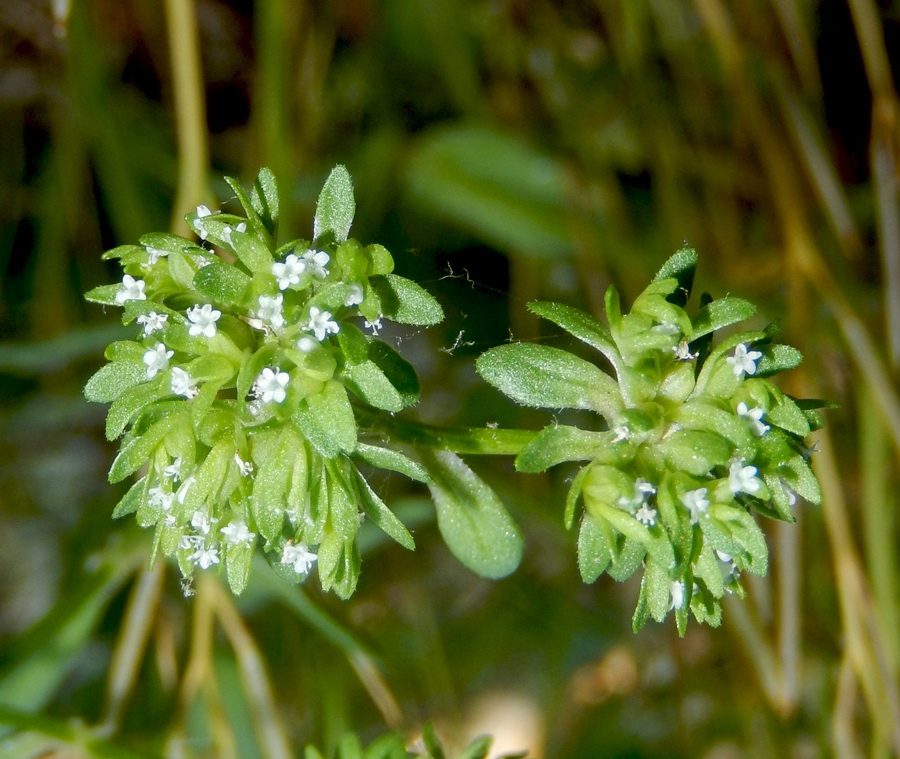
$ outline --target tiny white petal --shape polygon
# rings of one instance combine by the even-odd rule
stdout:
[[[131,275],[125,274],[121,284],[121,288],[116,292],[115,299],[118,304],[123,304],[127,301],[132,300],[146,300],[145,288],[146,284],[143,280],[135,279]]]
[[[309,320],[307,324],[306,329],[313,332],[317,340],[321,342],[325,339],[328,334],[337,334],[340,329],[339,325],[332,317],[332,313],[326,310],[323,311],[316,307],[312,306],[309,313]]]
[[[757,477],[758,471],[755,466],[744,466],[742,462],[736,461],[731,463],[729,470],[729,488],[732,493],[736,495],[741,492],[752,494],[759,492],[763,484],[761,480]]]
[[[253,393],[255,397],[263,403],[282,403],[286,398],[286,389],[290,380],[290,375],[285,372],[266,367],[260,373],[254,383],[253,388]]]
[[[218,550],[214,547],[208,548],[199,548],[188,558],[203,570],[207,569],[213,565],[219,564]]]
[[[174,355],[174,351],[166,351],[166,346],[161,343],[157,343],[153,348],[146,351],[143,356],[143,362],[147,367],[147,378],[152,379],[159,373],[165,371],[168,367],[168,361]]]
[[[286,258],[284,262],[279,262],[273,263],[271,269],[272,273],[276,278],[279,289],[282,290],[288,289],[290,286],[299,284],[300,280],[300,276],[304,271],[305,267],[295,254],[289,254]]]
[[[673,581],[670,586],[670,610],[679,610],[684,607],[685,597],[685,590],[684,583],[679,581]]]
[[[684,493],[680,498],[683,505],[690,511],[692,524],[696,524],[699,520],[700,516],[708,510],[710,503],[707,497],[707,488],[700,488]]]
[[[220,530],[220,531],[230,545],[251,545],[256,536],[255,533],[251,532],[242,520],[236,520],[231,522],[225,527]]]
[[[762,352],[754,350],[749,351],[746,345],[742,343],[736,346],[734,352],[733,356],[727,357],[726,362],[730,364],[735,377],[739,378],[745,373],[749,375],[755,374],[757,369],[757,361],[763,356]]]
[[[181,476],[181,472],[183,461],[182,457],[177,457],[172,463],[164,468],[163,473],[165,476],[171,479],[179,479]]]
[[[294,544],[289,542],[284,546],[281,563],[292,566],[294,570],[297,574],[307,574],[317,559],[317,554],[311,552],[308,548],[305,543]]]
[[[362,303],[364,299],[364,292],[362,287],[358,284],[351,284],[347,294],[344,300],[344,305],[350,307],[358,305]]]
[[[152,311],[147,314],[142,314],[138,316],[136,322],[143,326],[143,335],[146,337],[164,329],[168,320],[168,314],[160,314],[154,311]]]
[[[157,263],[160,257],[164,257],[168,256],[168,251],[159,249],[149,246],[145,246],[148,256],[147,265],[151,266]]]
[[[379,332],[383,327],[382,325],[381,316],[373,321],[365,320],[364,323],[364,327],[373,331],[373,335],[377,336]]]
[[[204,336],[208,338],[214,337],[217,330],[216,323],[222,315],[220,311],[213,308],[211,304],[205,304],[202,306],[196,305],[186,311],[187,318],[191,323],[189,330],[189,335],[193,337]]]
[[[234,459],[242,476],[248,477],[253,473],[254,469],[252,462],[244,461],[236,451]]]
[[[179,367],[173,367],[171,375],[171,390],[173,394],[182,396],[189,400],[197,396],[199,392],[196,386],[198,382],[187,371]]]
[[[277,296],[260,296],[258,300],[258,307],[255,313],[259,319],[269,323],[273,328],[278,329],[286,323],[283,314],[283,295],[279,293]]]

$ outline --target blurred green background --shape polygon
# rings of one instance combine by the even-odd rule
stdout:
[[[311,741],[330,751],[348,729],[367,741],[390,728],[413,740],[428,718],[453,747],[480,731],[495,733],[499,749],[527,748],[544,757],[884,757],[900,755],[898,503],[900,324],[900,110],[894,78],[900,59],[900,2],[867,0],[267,0],[255,3],[212,0],[3,0],[0,14],[0,723],[0,757],[290,757]],[[748,601],[727,605],[721,630],[694,627],[679,641],[672,624],[630,633],[634,584],[582,586],[561,511],[569,470],[514,477],[511,460],[469,461],[503,496],[527,535],[526,557],[518,573],[497,583],[479,579],[456,564],[440,540],[425,493],[397,476],[372,483],[416,532],[416,554],[368,536],[361,587],[350,602],[285,588],[260,569],[244,596],[234,601],[211,579],[186,600],[172,571],[145,572],[151,535],[108,518],[123,489],[105,484],[113,447],[102,440],[104,409],[86,404],[79,390],[120,328],[117,315],[82,302],[82,291],[119,278],[99,253],[153,230],[185,231],[181,216],[202,201],[215,208],[230,199],[223,173],[250,180],[262,164],[274,169],[283,193],[282,239],[308,235],[317,190],[334,163],[346,163],[357,184],[356,238],[388,246],[399,268],[438,296],[448,317],[437,329],[388,334],[423,375],[421,418],[434,423],[542,427],[551,416],[519,409],[476,381],[474,356],[507,338],[562,340],[524,310],[533,298],[560,300],[598,313],[605,287],[616,284],[627,303],[684,240],[700,251],[699,287],[718,295],[731,292],[761,304],[760,324],[781,317],[786,336],[807,358],[782,386],[788,393],[837,400],[813,460],[826,496],[821,509],[798,505],[796,525],[763,524],[771,539],[771,576],[751,583]]]

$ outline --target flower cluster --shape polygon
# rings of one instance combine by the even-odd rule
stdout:
[[[443,317],[439,305],[415,283],[393,274],[391,254],[380,245],[363,246],[347,236],[355,207],[347,170],[339,166],[328,179],[317,206],[313,241],[297,240],[275,247],[278,197],[272,173],[263,169],[250,192],[228,179],[243,208],[243,217],[200,207],[186,217],[201,244],[171,234],[152,234],[108,252],[104,257],[119,259],[125,270],[121,283],[92,289],[87,299],[124,308],[123,323],[139,328],[135,339],[112,344],[105,353],[110,362],[93,376],[84,391],[90,400],[112,403],[106,424],[109,439],[125,436],[109,477],[114,483],[147,468],[115,510],[116,517],[133,512],[141,525],[156,529],[155,550],[176,558],[186,578],[196,569],[223,568],[235,593],[244,589],[254,548],[260,544],[276,569],[299,580],[316,566],[323,586],[347,597],[354,590],[359,570],[356,534],[362,513],[406,547],[413,547],[412,537],[361,477],[353,460],[394,469],[424,480],[422,468],[401,454],[358,443],[358,425],[349,393],[361,404],[395,413],[416,401],[418,385],[414,370],[390,346],[365,334],[359,327],[385,319],[410,324],[434,324]]]
[[[621,581],[643,567],[643,581],[634,620],[636,630],[650,618],[660,621],[673,610],[681,633],[685,629],[689,610],[699,622],[720,623],[721,599],[726,592],[742,593],[741,572],[765,573],[768,547],[752,512],[790,522],[798,496],[815,503],[820,499],[819,487],[808,463],[804,439],[822,423],[814,408],[823,403],[797,401],[779,391],[767,377],[801,362],[798,350],[772,342],[772,330],[732,334],[714,345],[713,333],[753,316],[753,305],[735,297],[709,300],[691,317],[686,310],[696,259],[694,251],[685,249],[668,261],[651,285],[636,300],[630,313],[622,315],[617,294],[611,287],[605,300],[609,328],[582,311],[556,303],[533,303],[531,309],[599,351],[612,368],[614,377],[571,353],[545,346],[510,343],[482,354],[477,365],[482,376],[518,402],[538,407],[587,409],[604,418],[606,432],[552,424],[516,458],[520,471],[538,471],[565,461],[588,461],[574,479],[567,501],[566,523],[573,525],[579,498],[585,502],[578,543],[580,573],[588,583],[604,572]]]

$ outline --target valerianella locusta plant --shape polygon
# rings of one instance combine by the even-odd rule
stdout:
[[[580,310],[556,303],[534,302],[529,308],[602,353],[612,374],[568,352],[543,345],[511,344],[492,349],[477,360],[480,375],[519,403],[535,407],[584,409],[598,413],[604,423],[596,431],[561,425],[549,426],[516,457],[519,471],[536,472],[565,461],[588,461],[575,477],[566,501],[565,522],[571,528],[580,498],[584,503],[578,542],[578,561],[583,580],[593,583],[603,571],[620,581],[643,569],[641,589],[633,622],[637,630],[651,617],[659,622],[672,610],[683,635],[690,610],[697,621],[720,624],[721,599],[727,591],[742,595],[741,572],[765,573],[768,547],[753,513],[793,522],[792,509],[798,497],[818,504],[821,492],[807,461],[805,438],[822,424],[815,409],[823,402],[793,400],[767,378],[802,361],[797,349],[771,342],[775,329],[730,334],[716,344],[714,334],[755,314],[754,305],[738,298],[705,299],[692,317],[686,310],[696,263],[696,252],[686,248],[671,258],[624,316],[615,289],[606,292],[607,327]]]
[[[270,562],[284,575],[300,581],[315,564],[323,587],[347,598],[356,587],[360,560],[355,538],[363,514],[405,547],[412,548],[414,539],[358,472],[355,462],[395,470],[422,481],[428,478],[421,466],[399,452],[361,443],[353,402],[394,413],[416,402],[419,386],[414,369],[388,345],[360,329],[378,330],[383,319],[426,326],[442,320],[441,306],[416,284],[392,273],[393,258],[382,245],[364,246],[348,236],[355,209],[351,180],[343,166],[334,169],[319,196],[312,238],[274,247],[279,201],[272,172],[263,169],[249,193],[229,178],[245,215],[213,212],[203,205],[186,217],[202,243],[169,234],[151,234],[104,254],[119,259],[125,271],[121,284],[99,287],[86,294],[90,301],[124,308],[123,323],[134,327],[136,338],[111,344],[105,353],[110,362],[93,375],[85,389],[87,399],[111,404],[105,430],[110,441],[125,434],[109,475],[113,483],[139,472],[140,476],[113,512],[118,517],[134,512],[140,525],[155,528],[154,555],[174,556],[186,578],[197,569],[223,568],[233,591],[245,588],[255,546],[262,546]]]

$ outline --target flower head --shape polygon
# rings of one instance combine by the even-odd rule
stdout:
[[[169,465],[164,468],[163,473],[167,478],[174,479],[180,479],[182,474],[183,459],[179,456]]]
[[[347,295],[344,300],[344,306],[349,307],[356,306],[362,303],[364,299],[364,291],[361,285],[357,284],[351,284]]]
[[[211,525],[211,521],[209,516],[205,511],[197,510],[192,515],[190,523],[192,527],[202,534],[205,535],[209,533]]]
[[[364,327],[372,330],[373,335],[377,336],[382,328],[383,328],[381,319],[380,317],[373,320],[375,321],[364,320]]]
[[[132,300],[146,300],[146,295],[144,291],[146,286],[143,280],[137,280],[130,275],[124,274],[121,287],[116,293],[115,298],[117,304],[123,304],[127,301]]]
[[[685,597],[685,587],[683,582],[677,581],[673,581],[670,586],[670,610],[679,610],[684,607]]]
[[[202,219],[214,214],[206,205],[199,205],[196,209],[196,215],[197,217],[193,223],[193,225],[198,235],[202,240],[206,240],[208,236],[208,233],[202,221]]]
[[[621,497],[618,502],[619,507],[631,510],[633,510],[645,504],[648,499],[656,494],[656,489],[653,484],[641,478],[637,478],[634,484],[634,492],[631,498],[625,497]]]
[[[699,353],[697,352],[691,352],[687,340],[683,340],[677,345],[672,347],[673,353],[677,361],[690,361],[698,357]]]
[[[174,351],[166,350],[166,346],[161,343],[157,343],[153,348],[146,351],[143,356],[143,362],[147,367],[147,378],[152,379],[159,373],[165,371],[168,367],[168,361],[174,355]]]
[[[160,314],[154,311],[147,314],[142,314],[137,317],[137,323],[143,326],[143,335],[146,337],[164,329],[168,320],[168,314]]]
[[[699,520],[700,516],[708,510],[710,503],[707,497],[708,492],[707,488],[700,488],[684,493],[680,498],[683,505],[690,511],[692,524],[696,524]]]
[[[756,407],[751,408],[744,402],[740,402],[737,406],[736,410],[738,415],[747,419],[756,436],[762,436],[771,428],[762,422],[765,413],[762,408]]]
[[[298,264],[302,267],[301,271],[307,272],[319,278],[324,278],[328,275],[325,266],[330,262],[330,257],[326,252],[307,249],[301,256]]]
[[[269,323],[275,329],[282,327],[285,323],[283,312],[283,295],[279,293],[277,296],[269,296],[263,295],[259,297],[256,313],[258,318]]]
[[[289,254],[286,258],[284,262],[277,262],[272,264],[271,271],[276,278],[279,289],[283,290],[287,289],[293,285],[299,284],[300,276],[306,268],[295,254]]]
[[[230,545],[251,545],[256,536],[255,533],[251,532],[243,520],[238,519],[231,522],[225,527],[220,530],[221,533]]]
[[[745,373],[748,375],[755,375],[757,368],[757,361],[763,356],[762,352],[756,350],[748,351],[747,346],[743,343],[736,345],[733,356],[727,357],[725,361],[731,365],[735,377],[739,378]]]
[[[161,507],[163,511],[169,511],[173,504],[175,498],[175,494],[164,490],[161,486],[155,486],[148,490],[149,501],[151,505]]]
[[[258,376],[254,384],[253,389],[254,396],[264,403],[282,403],[286,398],[286,389],[290,381],[290,377],[288,373],[267,367],[266,366]]]
[[[213,565],[219,564],[219,558],[218,551],[214,546],[210,547],[198,547],[194,553],[189,556],[189,560],[193,562],[202,569],[207,569]]]
[[[292,566],[294,570],[297,574],[307,574],[317,559],[317,554],[311,552],[305,543],[294,544],[289,542],[284,545],[282,556],[281,563]]]
[[[148,259],[146,263],[147,266],[153,266],[158,262],[159,258],[168,256],[168,251],[159,249],[149,246],[145,246],[148,254]]]
[[[637,510],[634,515],[636,519],[646,526],[651,527],[655,524],[657,515],[656,509],[651,508],[645,501]]]
[[[752,494],[759,492],[762,487],[762,481],[757,477],[758,471],[755,466],[744,466],[742,461],[735,461],[730,464],[728,480],[730,492],[735,495],[741,492]]]
[[[312,306],[309,313],[309,320],[306,328],[314,333],[316,339],[320,342],[325,339],[328,334],[337,334],[340,328],[338,323],[332,319],[332,314],[328,310],[323,311],[316,307]]]
[[[171,375],[171,390],[173,394],[182,396],[189,400],[197,396],[199,392],[196,386],[198,382],[187,371],[179,367],[173,367]]]
[[[240,453],[235,452],[234,459],[242,476],[247,477],[253,473],[254,469],[252,462],[243,460],[239,454]]]
[[[186,311],[186,315],[191,324],[189,328],[189,335],[193,337],[204,336],[208,338],[214,337],[217,330],[216,323],[220,318],[222,314],[220,310],[214,309],[209,303],[202,306],[196,305]]]

